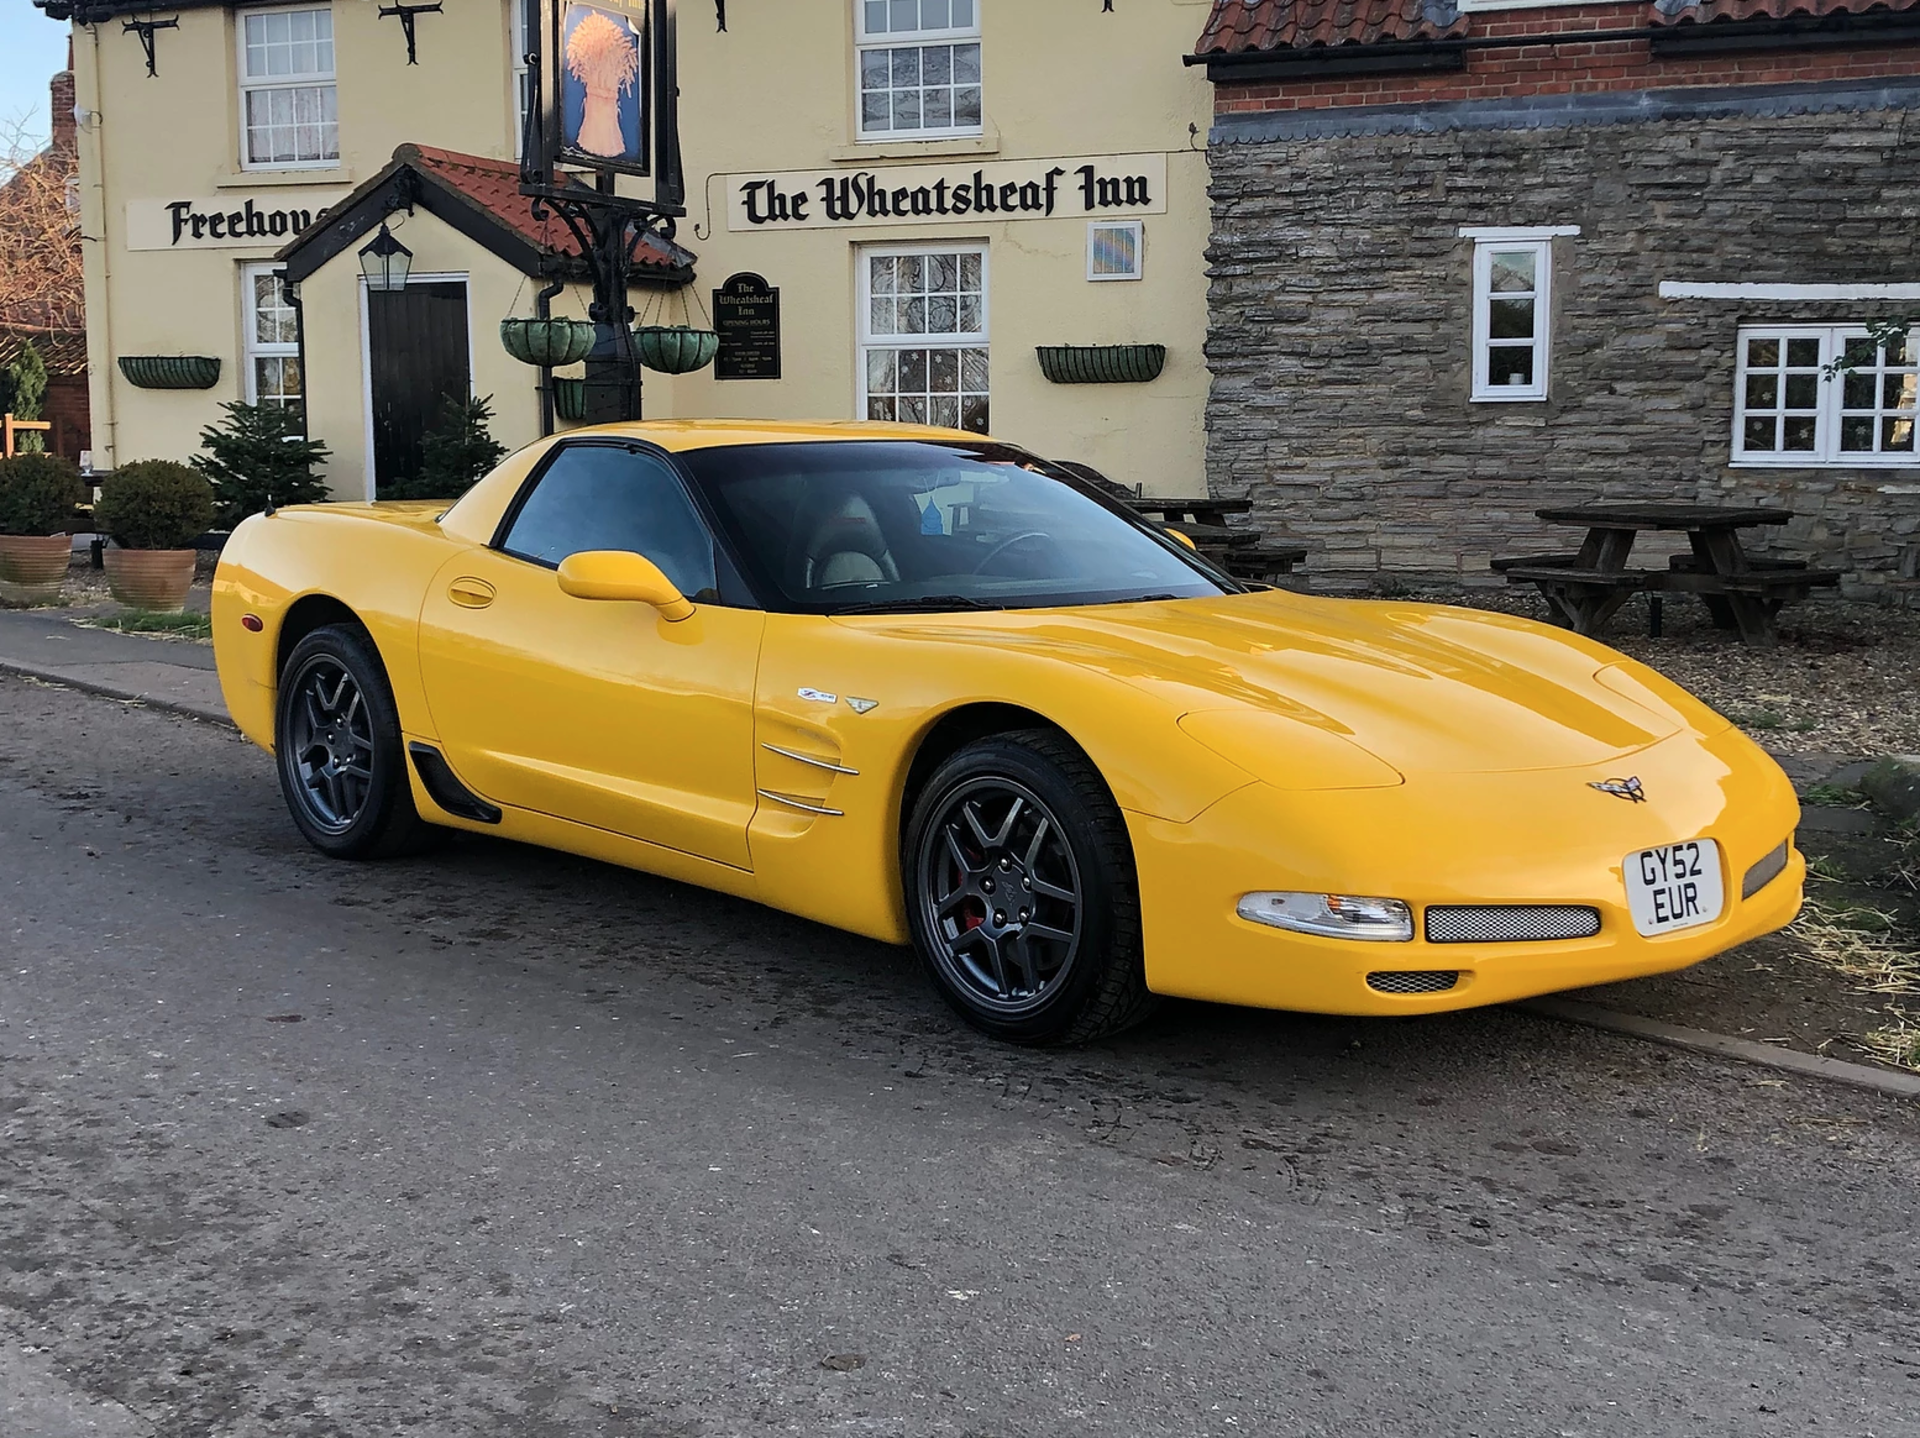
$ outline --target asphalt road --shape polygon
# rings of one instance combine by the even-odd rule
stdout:
[[[1889,1435],[1920,1434],[1919,1108],[1498,1011],[1407,1023],[1325,1020],[1176,1005],[1143,1033],[1078,1053],[1014,1052],[956,1026],[904,954],[679,885],[490,841],[459,841],[435,858],[370,868],[329,864],[294,840],[265,757],[222,730],[14,679],[0,686],[0,1435],[547,1438],[869,1434]]]

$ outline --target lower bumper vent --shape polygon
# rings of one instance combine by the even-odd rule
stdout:
[[[1366,981],[1369,987],[1379,992],[1395,994],[1419,994],[1443,992],[1453,989],[1458,982],[1458,971],[1378,971],[1367,974]]]
[[[1600,911],[1589,906],[1491,905],[1481,906],[1429,907],[1425,912],[1425,935],[1429,944],[1462,943],[1550,941],[1592,937],[1601,931]]]

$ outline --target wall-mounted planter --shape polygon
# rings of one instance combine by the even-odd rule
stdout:
[[[641,363],[648,369],[675,375],[695,372],[711,364],[717,355],[719,344],[718,332],[682,326],[646,326],[635,329],[634,336]]]
[[[552,382],[555,413],[558,418],[571,422],[578,422],[584,419],[585,399],[585,382],[583,378],[555,377]]]
[[[503,347],[510,356],[525,364],[546,367],[559,367],[579,362],[584,359],[593,346],[595,335],[593,324],[584,320],[561,318],[510,318],[500,321],[500,337]]]
[[[135,386],[146,389],[209,389],[218,382],[222,361],[216,357],[179,355],[119,356],[118,366],[126,379]]]
[[[1165,345],[1136,344],[1093,346],[1037,346],[1040,367],[1046,379],[1056,384],[1090,384],[1145,383],[1158,378],[1164,366],[1167,352]]]

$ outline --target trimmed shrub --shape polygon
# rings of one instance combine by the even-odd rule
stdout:
[[[503,460],[507,452],[490,434],[491,397],[471,398],[444,396],[431,425],[422,438],[422,463],[417,475],[381,486],[380,499],[457,499]]]
[[[73,531],[77,517],[76,507],[84,502],[88,494],[75,466],[63,457],[49,453],[30,453],[0,461],[0,534],[15,536],[45,536]]]
[[[28,340],[7,369],[7,400],[5,408],[21,420],[40,420],[43,416],[44,398],[48,382],[48,372],[43,358],[34,344]],[[16,438],[16,454],[44,452],[46,435],[40,431],[21,431]]]
[[[215,510],[212,488],[208,480],[185,465],[165,460],[144,460],[122,466],[103,480],[101,497],[95,506],[95,526],[126,549],[161,550],[188,548],[213,523]]]
[[[305,437],[299,412],[291,407],[237,403],[222,405],[227,417],[222,425],[205,428],[200,436],[204,453],[192,457],[191,465],[213,485],[218,523],[227,529],[267,507],[320,502],[327,498],[327,485],[314,473],[330,456],[324,443]]]

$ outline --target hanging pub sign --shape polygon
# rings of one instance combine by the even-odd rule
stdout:
[[[779,289],[770,287],[762,276],[751,273],[734,274],[713,292],[713,318],[721,342],[715,362],[715,380],[777,380],[781,378],[781,334]]]
[[[677,73],[674,0],[538,0],[539,14],[531,35],[530,71],[538,90],[529,109],[526,155],[537,170],[528,177],[541,184],[553,184],[555,167],[587,169],[654,178],[659,201],[673,206],[683,199],[677,121]]]

